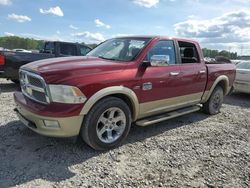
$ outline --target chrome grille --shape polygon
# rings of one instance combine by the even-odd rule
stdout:
[[[38,75],[24,70],[20,70],[19,74],[20,79],[20,83],[22,91],[23,94],[29,98],[37,102],[47,104],[50,102],[49,100],[46,83],[42,77]]]
[[[42,81],[36,78],[29,76],[28,79],[30,84],[35,86],[38,87],[43,88],[43,84]]]

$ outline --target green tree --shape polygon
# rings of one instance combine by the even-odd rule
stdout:
[[[237,59],[238,55],[237,56],[237,52],[231,52],[224,50],[221,51],[209,49],[208,48],[204,48],[202,49],[204,57],[216,58],[214,57],[218,56],[222,56],[226,57],[230,59]]]

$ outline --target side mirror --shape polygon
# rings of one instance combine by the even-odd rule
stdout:
[[[153,66],[168,66],[169,64],[170,57],[167,55],[153,55],[150,60],[150,65]]]

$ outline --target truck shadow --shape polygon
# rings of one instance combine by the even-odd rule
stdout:
[[[0,93],[7,93],[17,91],[21,90],[20,89],[20,88],[19,84],[11,83],[0,83]]]
[[[63,139],[43,137],[35,133],[24,126],[18,121],[13,121],[3,126],[0,126],[0,159],[1,163],[0,168],[0,187],[9,187],[23,184],[35,180],[40,179],[52,182],[59,182],[74,177],[76,174],[71,169],[73,165],[77,165],[88,166],[92,158],[96,156],[105,157],[102,155],[107,155],[106,159],[111,161],[115,160],[110,156],[110,152],[116,152],[119,150],[123,150],[127,144],[132,144],[163,133],[170,130],[179,128],[184,126],[188,126],[192,123],[201,121],[207,118],[208,116],[199,112],[192,114],[166,121],[152,126],[144,127],[132,126],[129,136],[120,148],[117,148],[111,151],[102,152],[94,150],[82,142],[73,143],[71,139]],[[84,169],[90,169],[88,168],[80,167]],[[102,170],[100,176],[104,173]],[[102,167],[106,165],[98,165]]]
[[[244,108],[250,108],[250,104],[249,102],[250,98],[250,94],[242,93],[234,93],[230,95],[225,97],[224,103],[230,105],[236,106]]]

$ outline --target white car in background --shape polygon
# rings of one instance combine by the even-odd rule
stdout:
[[[236,65],[236,77],[234,85],[234,91],[238,92],[249,93],[250,95],[250,61],[248,62],[243,62]]]
[[[19,52],[32,53],[32,51],[23,49],[13,49],[14,52]]]

